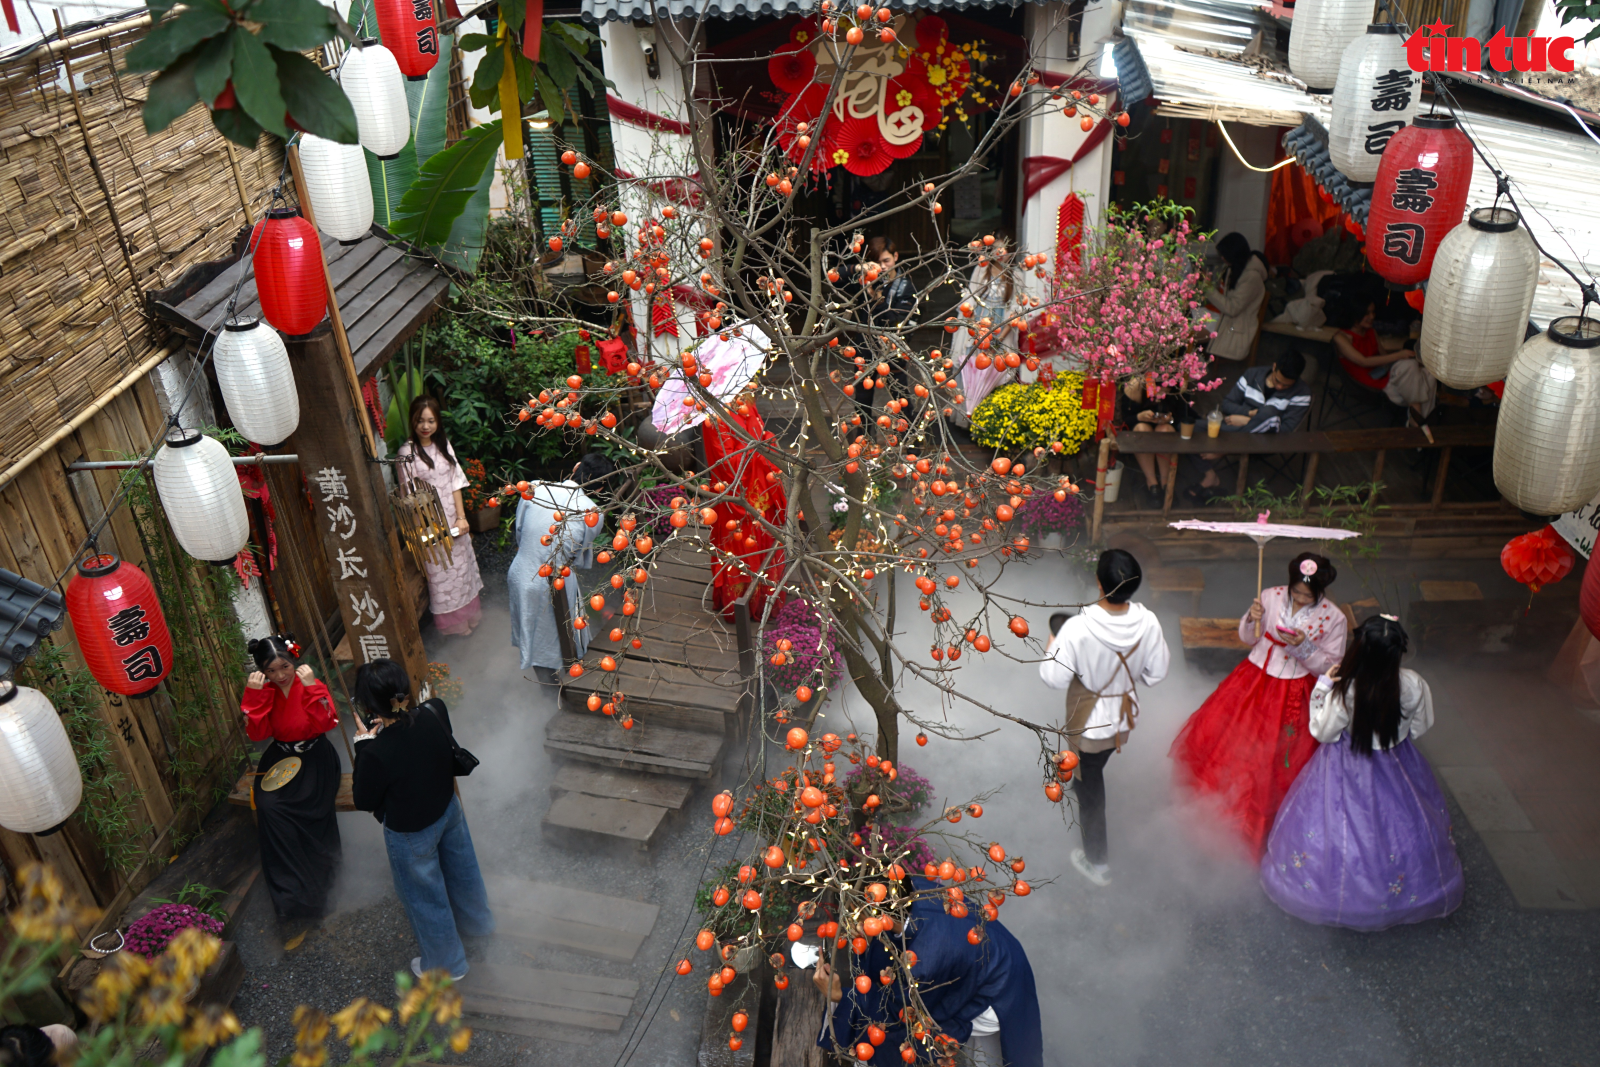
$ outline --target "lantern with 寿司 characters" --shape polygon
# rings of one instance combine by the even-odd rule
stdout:
[[[1473,147],[1452,116],[1423,115],[1390,138],[1379,165],[1366,226],[1366,256],[1375,271],[1387,281],[1400,285],[1410,285],[1428,278],[1437,249],[1447,233],[1462,222],[1472,173]]]
[[[152,583],[140,568],[124,563],[115,554],[97,554],[79,560],[76,574],[67,587],[65,598],[79,648],[91,673],[103,688],[125,696],[142,697],[154,691],[171,669],[173,654],[170,634]]]

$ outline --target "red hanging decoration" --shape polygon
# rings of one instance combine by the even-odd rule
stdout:
[[[1575,554],[1553,526],[1548,525],[1542,529],[1519,536],[1506,543],[1500,555],[1503,570],[1516,581],[1529,586],[1531,595],[1537,593],[1542,586],[1558,582],[1570,572],[1575,563]]]
[[[1068,261],[1079,264],[1082,240],[1085,204],[1076,191],[1068,194],[1058,208],[1055,265],[1058,277]]]
[[[1586,567],[1580,590],[1580,615],[1591,633],[1600,640],[1600,565],[1594,564],[1592,557]]]
[[[437,63],[439,56],[439,41],[432,0],[373,0],[382,44],[394,54],[402,74],[410,80],[422,80]]]
[[[64,595],[79,647],[91,673],[103,688],[123,696],[142,697],[154,691],[170,671],[173,656],[171,638],[156,593],[148,577],[137,567],[126,565],[115,555],[105,554],[83,558]]]
[[[263,317],[275,328],[287,335],[300,336],[310,333],[325,316],[327,308],[327,290],[319,238],[314,228],[294,209],[273,209],[257,226],[252,238],[255,245],[254,267]]]
[[[1473,148],[1452,116],[1424,115],[1395,134],[1384,149],[1374,187],[1366,232],[1366,256],[1376,272],[1386,280],[1403,286],[1427,279],[1439,244],[1448,232],[1463,221],[1473,166]]]

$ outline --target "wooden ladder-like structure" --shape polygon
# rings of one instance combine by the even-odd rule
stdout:
[[[755,665],[746,614],[730,627],[712,608],[710,598],[711,563],[708,553],[673,538],[656,549],[648,582],[639,590],[642,648],[610,640],[608,624],[597,626],[590,649],[616,658],[618,669],[607,673],[592,664],[579,679],[562,674],[558,712],[546,723],[545,750],[563,762],[552,784],[553,800],[542,824],[547,837],[590,845],[598,840],[625,844],[645,859],[663,824],[686,804],[695,782],[718,774],[724,747],[742,713],[754,704],[749,694]],[[591,694],[607,704],[618,691],[626,696],[616,717],[588,710]],[[571,632],[564,595],[552,590],[559,630],[566,644]],[[619,720],[624,712],[633,716],[632,727],[624,730]],[[569,662],[576,658],[573,649],[563,648]]]

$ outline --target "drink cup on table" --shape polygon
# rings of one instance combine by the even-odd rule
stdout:
[[[1207,414],[1207,433],[1208,437],[1215,438],[1219,436],[1223,420],[1223,415],[1220,409],[1214,409]]]
[[[1181,439],[1186,440],[1192,439],[1194,432],[1195,424],[1192,418],[1188,418],[1179,423],[1179,431]]]

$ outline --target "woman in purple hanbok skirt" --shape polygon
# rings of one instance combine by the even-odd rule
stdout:
[[[1322,743],[1285,798],[1268,839],[1259,877],[1268,896],[1287,912],[1308,922],[1372,931],[1448,915],[1460,905],[1464,890],[1463,872],[1450,835],[1449,813],[1431,770],[1412,742],[1433,724],[1430,687],[1416,672],[1399,667],[1408,640],[1396,618],[1379,614],[1357,628],[1340,667],[1318,679],[1310,700],[1310,732]]]

